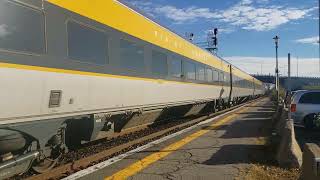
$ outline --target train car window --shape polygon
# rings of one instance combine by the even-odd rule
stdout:
[[[225,73],[221,72],[219,74],[219,82],[224,82],[224,74]]]
[[[193,63],[189,62],[185,62],[184,65],[185,74],[187,79],[191,80],[195,80],[196,78],[196,65]]]
[[[45,53],[46,49],[45,36],[45,19],[44,14],[40,11],[15,3],[1,0],[0,3],[0,48],[3,49],[31,53],[41,54]]]
[[[224,82],[229,83],[230,79],[230,77],[229,73],[225,73],[224,78]]]
[[[67,25],[68,33],[68,54],[69,58],[83,62],[85,62],[102,65],[107,63],[107,38],[104,32],[93,29],[72,21],[69,21]]]
[[[219,72],[215,70],[213,72],[213,82],[219,82]]]
[[[209,82],[213,82],[213,70],[211,68],[207,68],[206,73],[207,81]]]
[[[236,76],[234,76],[235,79],[234,80],[235,86],[238,87],[239,85],[239,78]]]
[[[205,81],[205,67],[201,65],[197,65],[197,72],[196,79],[201,81]]]
[[[129,69],[141,71],[144,71],[144,47],[141,46],[129,41],[121,39],[120,42],[120,62],[122,67]]]
[[[181,78],[182,76],[182,61],[177,59],[173,59],[170,63],[171,67],[170,68],[170,74],[172,77]]]
[[[168,74],[168,70],[167,55],[164,54],[156,51],[152,51],[152,73],[156,75],[165,76]]]

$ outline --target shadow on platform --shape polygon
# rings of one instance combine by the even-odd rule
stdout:
[[[298,143],[302,149],[304,148],[304,144],[307,143],[314,143],[320,145],[320,129],[309,130],[303,127],[301,127],[295,126],[295,133],[296,139]]]
[[[254,163],[259,163],[261,158],[262,156],[263,158],[263,149],[266,147],[263,145],[226,145],[222,147],[221,147],[219,151],[212,155],[212,157],[206,161],[201,164],[210,165],[217,165],[234,164],[238,164],[243,163],[247,164]]]

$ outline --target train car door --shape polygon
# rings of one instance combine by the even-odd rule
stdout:
[[[228,100],[228,104],[229,106],[232,98],[233,84],[233,79],[232,70],[232,66],[230,63],[229,68],[229,75],[230,79],[229,77],[229,82],[228,82],[230,86],[229,96]]]

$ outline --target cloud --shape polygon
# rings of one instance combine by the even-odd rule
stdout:
[[[224,57],[227,61],[248,73],[253,74],[261,74],[261,70],[263,75],[267,75],[271,74],[272,76],[275,72],[275,58],[273,57],[245,57],[234,56],[230,57]],[[296,76],[297,74],[297,60],[298,62],[298,74],[299,76],[310,77],[320,77],[319,60],[318,58],[299,58],[299,60],[295,59],[297,58],[292,58],[291,70],[292,76]],[[280,57],[279,60],[279,70],[281,75],[286,76],[287,76],[288,66],[288,62],[287,57]]]
[[[219,30],[219,33],[223,33],[228,34],[234,32],[235,30],[231,28],[219,28],[218,32]]]
[[[306,44],[319,45],[319,36],[313,36],[315,37],[304,38],[295,40],[296,43]]]
[[[211,21],[223,22],[234,27],[239,27],[246,30],[262,31],[266,31],[274,29],[281,25],[285,24],[292,21],[298,20],[310,15],[310,11],[311,12],[317,8],[299,8],[293,7],[271,6],[267,6],[269,0],[242,0],[232,6],[223,10],[216,10],[212,9],[193,6],[184,8],[178,8],[174,6],[168,5],[163,6],[150,3],[137,3],[136,0],[134,4],[144,10],[147,11],[155,16],[160,15],[165,17],[171,20],[176,23],[180,24],[184,23],[188,23],[205,19]]]
[[[296,20],[301,19],[308,15],[314,8],[305,9],[301,8],[302,9],[296,8],[287,8],[279,6],[265,6],[258,5],[253,3],[253,1],[247,0],[242,0],[237,4],[221,12],[222,16],[219,20],[230,24],[235,26],[239,26],[243,29],[248,30],[262,31],[266,31],[274,29],[283,24]],[[268,1],[260,1],[265,3]]]
[[[0,38],[4,38],[9,35],[11,34],[8,29],[9,27],[5,24],[1,24],[0,27]]]
[[[217,15],[216,13],[212,12],[211,12],[209,8],[203,8],[191,7],[180,9],[173,6],[162,6],[164,7],[159,7],[155,8],[155,13],[162,14],[169,19],[170,19],[176,22],[177,23],[183,23],[188,21],[192,21],[194,20],[203,18],[204,19],[211,19],[216,17]]]
[[[228,28],[219,28],[218,30],[219,34],[224,33],[224,34],[228,34],[234,32],[235,30],[231,28],[227,27]],[[206,30],[203,32],[207,35],[208,34],[210,33],[213,34],[214,30],[215,29],[208,29],[210,30]],[[206,37],[208,36],[204,36]]]

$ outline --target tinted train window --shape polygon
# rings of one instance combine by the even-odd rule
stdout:
[[[204,66],[202,66],[198,65],[197,68],[197,80],[204,81],[205,79],[205,70]]]
[[[229,73],[225,73],[224,78],[225,82],[229,83],[230,81],[230,74]]]
[[[69,58],[76,60],[97,64],[106,64],[107,46],[107,40],[106,35],[102,32],[79,24],[75,22],[69,21],[67,26],[68,28],[68,54]]]
[[[155,51],[152,51],[152,70],[153,74],[157,75],[166,76],[168,74],[168,70],[167,57],[165,54]]]
[[[239,78],[235,76],[233,76],[233,81],[236,87],[237,86],[239,85],[239,79],[238,81]]]
[[[208,82],[212,82],[213,80],[213,73],[212,69],[208,68],[207,68],[206,72],[207,80]]]
[[[196,78],[196,65],[192,63],[188,62],[185,62],[185,66],[184,67],[186,78],[190,80],[195,80]]]
[[[214,70],[213,73],[213,81],[215,82],[219,82],[219,72]]]
[[[144,47],[136,44],[132,42],[126,41],[128,40],[122,40],[121,38],[120,43],[120,60],[121,66],[129,69],[141,71],[144,71]]]
[[[172,60],[170,64],[171,64],[170,73],[170,74],[172,77],[181,78],[182,72],[182,61],[180,60],[175,59],[173,60]]]
[[[45,29],[44,22],[45,22],[43,13],[39,11],[17,4],[9,2],[2,0],[0,3],[0,48],[5,49],[17,51],[28,52],[40,54],[45,52]]]
[[[225,73],[221,72],[219,74],[219,80],[220,82],[224,82],[224,78],[225,80],[224,75],[224,74]]]
[[[318,92],[309,92],[311,93],[307,93],[303,95],[302,95],[299,101],[299,103],[306,104],[320,104],[320,93]]]

